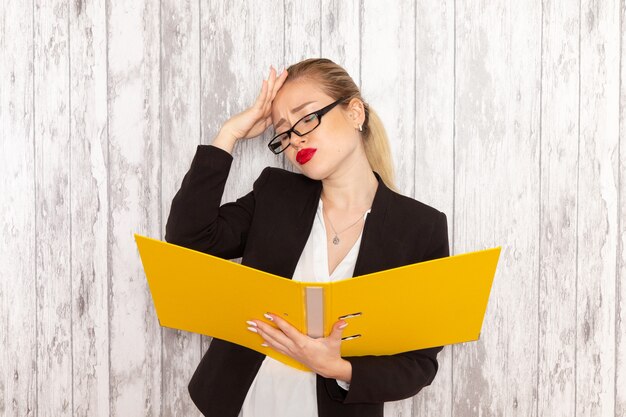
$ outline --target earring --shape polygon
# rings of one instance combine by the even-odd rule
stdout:
[[[362,131],[362,125],[359,125],[359,131]]]

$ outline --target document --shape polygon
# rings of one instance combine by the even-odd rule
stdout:
[[[315,338],[329,336],[334,323],[342,318],[349,323],[342,333],[341,356],[388,355],[414,350],[478,340],[501,250],[501,246],[408,265],[337,281],[324,283],[295,281],[208,254],[141,235],[134,234],[160,325],[221,339],[247,347],[301,370],[310,371],[307,366],[269,347],[262,347],[263,337],[248,330],[245,321],[253,319],[278,327],[263,316],[265,312],[277,314],[301,332]]]

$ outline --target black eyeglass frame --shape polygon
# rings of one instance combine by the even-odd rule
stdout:
[[[292,132],[301,137],[309,133],[315,129],[321,124],[322,116],[328,112],[338,104],[348,98],[347,97],[343,97],[318,110],[305,115],[296,122],[294,123],[293,127],[286,131],[281,133],[274,136],[267,145],[271,152],[278,155],[287,149],[291,144],[291,142],[284,148],[278,152],[275,152],[271,145],[274,140],[280,136],[287,134],[290,141],[291,137],[291,132]],[[301,133],[294,129],[294,128],[299,122],[315,113],[318,120],[318,124],[313,128],[307,132]]]

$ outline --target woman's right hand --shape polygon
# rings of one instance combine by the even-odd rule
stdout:
[[[275,69],[270,65],[270,71],[269,80],[263,80],[261,91],[253,105],[242,112],[232,117],[225,122],[222,128],[222,132],[226,132],[234,137],[238,139],[246,139],[256,137],[260,135],[272,124],[271,113],[271,104],[276,94],[283,84],[288,75],[286,68],[277,78]]]

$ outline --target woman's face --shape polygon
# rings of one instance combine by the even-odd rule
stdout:
[[[291,145],[283,152],[292,164],[305,175],[313,179],[320,180],[329,176],[344,164],[350,164],[352,158],[356,157],[358,148],[362,145],[361,138],[358,126],[363,123],[359,110],[360,99],[353,99],[348,110],[340,103],[322,116],[320,125],[310,132],[301,137],[292,132],[290,140]],[[286,131],[305,115],[321,109],[336,100],[318,90],[311,82],[305,81],[285,82],[277,93],[272,103],[271,115],[274,131],[278,134]]]

